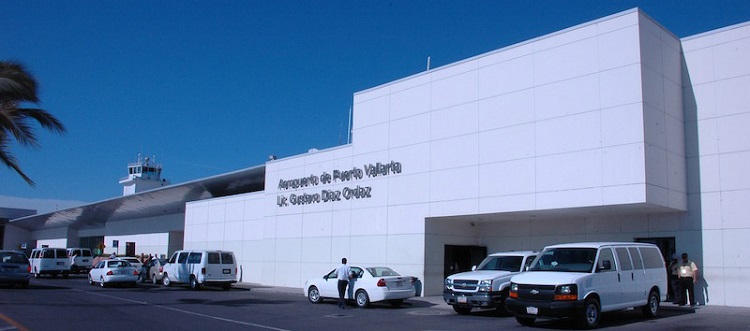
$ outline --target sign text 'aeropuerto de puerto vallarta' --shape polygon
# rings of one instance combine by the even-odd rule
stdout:
[[[344,170],[334,169],[330,173],[324,172],[319,175],[312,174],[304,177],[291,179],[279,179],[278,190],[280,192],[292,189],[301,189],[314,188],[320,185],[325,185],[339,183],[351,183],[366,178],[370,178],[386,176],[393,174],[398,174],[402,172],[402,166],[400,162],[391,161],[387,163],[378,162],[374,164],[365,164],[363,168],[355,167]],[[332,202],[356,199],[363,199],[372,197],[372,187],[368,186],[352,185],[337,189],[323,189],[314,192],[292,193],[288,195],[280,194],[277,197],[277,206],[282,207],[293,205],[303,205]]]

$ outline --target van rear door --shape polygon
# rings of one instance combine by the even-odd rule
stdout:
[[[208,252],[205,278],[210,281],[236,280],[236,263],[233,254],[230,252],[223,252],[220,251],[216,252]]]

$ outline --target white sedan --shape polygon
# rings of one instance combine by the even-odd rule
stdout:
[[[388,267],[376,266],[362,266],[350,265],[351,272],[355,276],[350,280],[345,297],[354,300],[358,307],[365,308],[372,302],[386,301],[395,306],[400,305],[406,299],[415,296],[415,277],[400,275]],[[303,289],[310,302],[319,304],[325,297],[338,300],[337,277],[336,268],[322,277],[308,280]]]
[[[90,284],[93,285],[98,282],[102,288],[112,283],[126,283],[134,287],[138,279],[139,271],[127,261],[118,259],[100,260],[89,272],[88,279]]]

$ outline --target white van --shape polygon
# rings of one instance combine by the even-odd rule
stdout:
[[[667,276],[664,259],[658,248],[654,244],[612,242],[608,243],[590,242],[554,245],[546,247],[532,263],[527,272],[512,277],[509,297],[506,301],[506,309],[514,314],[519,323],[526,326],[532,325],[536,318],[579,318],[585,328],[595,328],[599,323],[601,313],[641,306],[644,316],[655,317],[658,312],[660,302],[666,299],[667,291]]]
[[[93,255],[90,249],[86,248],[68,248],[67,250],[70,262],[70,273],[88,273],[93,265]]]
[[[39,248],[37,249],[33,249],[29,259],[31,268],[31,273],[36,278],[43,274],[48,274],[54,277],[61,275],[66,278],[67,278],[70,271],[70,262],[68,258],[68,254],[66,248]]]
[[[192,251],[186,250],[182,250],[174,253],[163,268],[162,284],[165,286],[170,286],[175,283],[184,284],[189,284],[192,289],[197,289],[203,285],[215,285],[220,286],[225,290],[229,290],[232,284],[237,282],[237,267],[235,258],[233,252],[229,251],[207,250],[198,250]]]

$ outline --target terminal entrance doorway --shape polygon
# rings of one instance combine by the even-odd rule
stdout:
[[[456,273],[472,270],[472,266],[477,266],[487,255],[487,248],[484,246],[467,246],[445,245],[444,256],[444,278]]]

